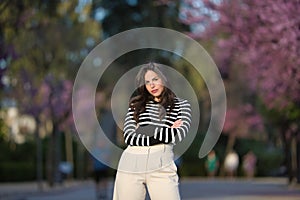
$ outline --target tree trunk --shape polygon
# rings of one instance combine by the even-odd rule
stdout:
[[[58,128],[56,124],[53,124],[53,129],[51,135],[50,134],[50,139],[48,147],[49,147],[48,151],[47,166],[47,179],[49,186],[53,186],[57,183],[61,181],[60,178],[59,165],[61,157],[61,149],[59,140],[60,140],[59,136],[59,132]]]
[[[296,137],[296,141],[297,145],[296,150],[297,148],[296,152],[296,156],[297,158],[296,157],[297,165],[296,170],[297,182],[299,185],[300,181],[300,133],[298,132],[297,131]]]
[[[296,137],[293,136],[291,142],[291,166],[292,182],[296,177],[297,179],[297,144]]]
[[[66,157],[66,161],[70,163],[74,170],[74,166],[73,149],[73,143],[72,136],[70,131],[67,131],[65,134],[65,141]],[[67,178],[70,179],[74,178],[73,177],[73,173],[70,173]]]
[[[292,158],[291,147],[292,147],[291,143],[291,139],[289,138],[287,138],[286,131],[287,130],[286,128],[282,128],[281,131],[283,144],[284,144],[285,161],[285,165],[287,170],[288,180],[288,184],[292,183],[293,179],[292,164]]]
[[[291,143],[290,141],[286,141],[285,148],[286,165],[288,176],[288,183],[291,184],[293,180],[292,164],[291,148]]]
[[[39,191],[43,191],[43,156],[41,140],[39,130],[40,124],[39,119],[35,119],[37,124],[36,127],[37,127],[35,131],[36,145],[36,177],[38,188]]]
[[[59,169],[59,167],[61,160],[61,143],[60,130],[59,132],[57,124],[54,124],[53,126],[54,144],[53,165],[53,174],[55,183],[61,183],[63,181],[62,178],[61,173]]]
[[[53,170],[54,172],[53,166],[54,166],[53,164],[54,160],[53,162],[54,148],[55,148],[54,145],[55,144],[54,141],[54,136],[53,132],[50,136],[48,145],[47,160],[46,164],[47,176],[47,180],[48,184],[50,187],[54,186],[54,181]]]

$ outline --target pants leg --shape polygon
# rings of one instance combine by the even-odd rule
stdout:
[[[118,171],[117,173],[114,187],[113,200],[145,200],[146,191],[145,186],[145,174],[141,173],[129,173]]]
[[[152,172],[148,174],[146,178],[147,182],[147,186],[151,200],[160,200],[164,199],[169,200],[180,200],[180,197],[178,185],[178,181],[177,168],[174,162],[171,163],[171,164],[158,170]]]
[[[146,192],[145,185],[146,183],[151,200],[160,200],[164,199],[169,200],[180,200],[178,185],[178,181],[177,168],[173,160],[173,146],[161,144],[149,147],[140,147],[136,146],[127,148],[122,155],[119,164],[115,182],[114,193],[113,200],[144,200]]]

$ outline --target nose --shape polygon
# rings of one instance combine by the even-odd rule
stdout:
[[[151,80],[150,85],[150,86],[152,89],[155,85]]]

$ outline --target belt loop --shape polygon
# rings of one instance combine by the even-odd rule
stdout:
[[[164,143],[163,147],[164,147],[163,151],[164,150],[163,152],[165,153],[166,149],[166,145]]]

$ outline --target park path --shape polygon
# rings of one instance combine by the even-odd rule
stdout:
[[[288,186],[286,184],[286,179],[280,178],[256,178],[252,180],[240,179],[222,179],[218,178],[214,179],[200,178],[182,178],[180,185],[182,200],[300,200],[300,185]],[[35,183],[5,184],[0,184],[0,199],[7,200],[64,200],[68,199],[77,200],[96,200],[95,188],[93,183],[90,179],[89,181],[79,181],[68,182],[56,188],[44,188],[44,192],[38,192]],[[111,196],[113,187],[113,179],[110,182],[110,188],[108,192],[111,200]]]

